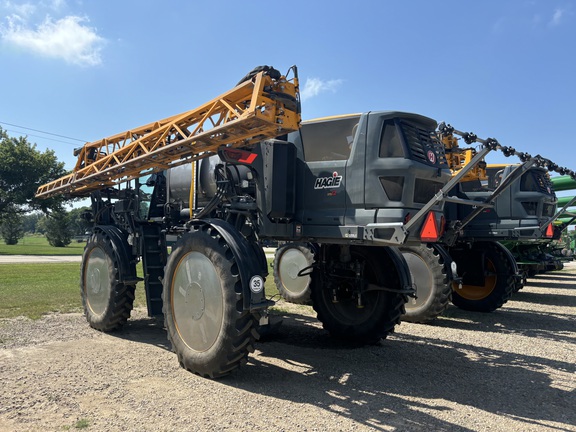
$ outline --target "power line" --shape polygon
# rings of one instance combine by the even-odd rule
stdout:
[[[54,136],[71,140],[78,141],[84,143],[88,142],[87,140],[83,140],[66,136],[58,134],[47,132],[40,130],[35,129],[17,125],[5,122],[0,121],[0,124],[2,124],[27,130],[32,130],[30,131],[38,132],[43,134],[50,135]],[[44,137],[39,137],[42,138]]]
[[[36,135],[27,133],[27,136],[39,138],[52,141],[63,143],[70,145],[75,145],[75,144],[70,142],[59,140],[52,138]],[[7,132],[15,133],[20,133],[22,132],[18,131],[7,129],[3,129]]]

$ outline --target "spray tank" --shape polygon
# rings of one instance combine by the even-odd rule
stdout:
[[[230,179],[234,185],[241,185],[246,182],[251,178],[250,170],[248,167],[239,165],[225,165],[217,154],[193,163],[179,166],[170,169],[166,171],[168,198],[169,202],[180,204],[182,209],[188,209],[192,207],[196,209],[202,208],[208,205],[212,199],[217,195],[218,187],[217,173],[226,172],[226,178]],[[189,206],[192,198],[193,205]]]

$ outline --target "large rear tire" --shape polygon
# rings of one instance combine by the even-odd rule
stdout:
[[[243,291],[238,266],[230,249],[217,230],[207,225],[203,225],[181,237],[174,246],[167,263],[163,285],[163,298],[165,323],[170,341],[182,367],[204,377],[216,378],[229,374],[247,360],[249,352],[253,351],[253,344],[257,335],[255,328],[256,322],[254,316],[243,309]]]
[[[416,298],[410,298],[405,306],[406,312],[401,319],[405,321],[417,323],[426,323],[432,321],[444,312],[449,304],[452,292],[452,286],[449,282],[444,262],[441,256],[433,247],[424,244],[417,246],[406,246],[399,248],[409,267],[413,282],[416,288]]]
[[[470,311],[491,312],[501,307],[510,299],[516,288],[514,265],[510,261],[508,255],[501,250],[501,246],[495,242],[478,242],[473,244],[471,254],[460,254],[456,251],[451,251],[451,255],[458,265],[458,269],[462,269],[463,284],[461,288],[453,282],[452,303],[459,308]],[[470,278],[468,273],[476,273],[476,278]],[[482,265],[484,270],[480,276]]]
[[[328,284],[329,276],[322,274],[321,268],[317,267],[312,274],[312,302],[318,318],[322,323],[324,328],[334,337],[358,344],[375,343],[384,338],[394,330],[395,325],[400,322],[400,316],[405,312],[404,307],[407,298],[404,294],[377,289],[363,292],[361,296],[361,306],[353,286],[344,278],[338,279],[332,278]],[[382,253],[383,248],[350,247],[351,260],[364,265],[364,278],[367,283],[387,287],[397,290],[404,288],[396,264],[407,266],[399,251],[391,249],[387,252],[394,254],[395,263],[387,253]]]
[[[134,300],[135,284],[127,284],[119,282],[121,274],[127,274],[136,275],[134,260],[121,260],[117,255],[123,248],[113,242],[118,242],[104,232],[98,230],[90,237],[84,250],[81,267],[80,288],[83,307],[86,318],[91,327],[106,332],[116,330],[123,326],[130,316]],[[130,262],[128,269],[121,268],[123,262]]]

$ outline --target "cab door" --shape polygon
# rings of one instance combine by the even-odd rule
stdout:
[[[304,123],[301,128],[298,138],[303,149],[303,161],[301,167],[301,197],[298,203],[302,217],[302,222],[306,225],[344,225],[344,218],[348,201],[346,187],[346,169],[359,117],[355,115]]]

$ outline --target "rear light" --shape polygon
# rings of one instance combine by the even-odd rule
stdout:
[[[544,236],[546,238],[552,238],[554,234],[553,224],[550,223],[547,227]]]
[[[433,211],[430,211],[426,217],[425,221],[422,226],[420,234],[420,238],[422,242],[435,242],[439,240],[440,234],[436,221],[435,215]]]

